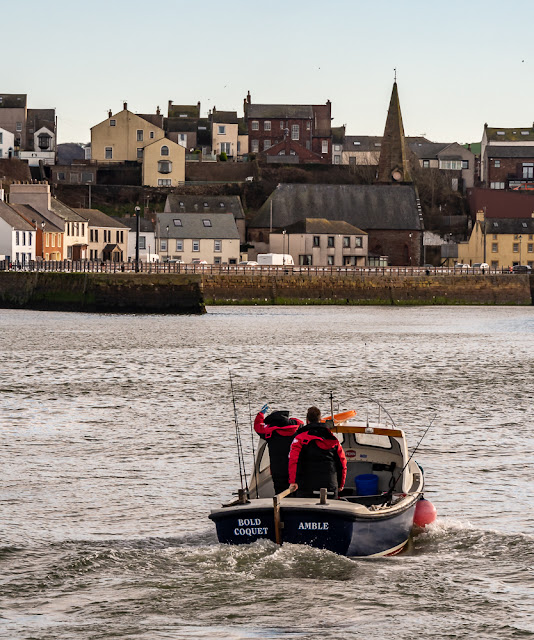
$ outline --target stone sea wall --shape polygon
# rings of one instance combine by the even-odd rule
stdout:
[[[177,314],[200,314],[205,312],[200,275],[154,274],[144,274],[128,273],[123,274],[87,273],[13,272],[0,272],[0,308],[22,308],[42,310],[99,312],[104,313],[154,313]]]
[[[293,274],[277,276],[223,275],[207,275],[203,277],[204,298],[206,305],[227,304],[331,304],[372,305],[532,305],[532,295],[529,275],[516,274],[496,275],[476,275],[396,276],[384,275],[347,277],[329,276],[308,276]]]

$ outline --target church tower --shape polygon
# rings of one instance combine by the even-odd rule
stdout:
[[[395,77],[381,148],[378,169],[378,183],[387,184],[402,183],[406,184],[412,182],[405,139],[396,79]]]

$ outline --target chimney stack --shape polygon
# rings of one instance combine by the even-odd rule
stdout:
[[[127,110],[127,102],[124,102],[123,105],[123,109],[126,110]]]
[[[112,116],[112,112],[111,108],[108,112],[108,118],[111,118]]]
[[[160,108],[161,107],[157,106],[156,111],[156,115],[158,115],[159,117],[160,113]]]

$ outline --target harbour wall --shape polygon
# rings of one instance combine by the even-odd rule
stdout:
[[[257,304],[298,305],[313,304],[383,305],[533,305],[534,277],[520,274],[486,275],[437,275],[403,276],[399,275],[353,276],[348,277],[323,275],[311,276],[294,274],[270,276],[266,275],[203,275],[204,300],[207,305]]]
[[[102,313],[149,313],[172,314],[198,314],[205,313],[202,290],[202,279],[200,275],[155,274],[131,273],[69,273],[47,272],[0,272],[0,308],[22,308],[39,310],[97,312]]]

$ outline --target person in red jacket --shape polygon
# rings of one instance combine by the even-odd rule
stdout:
[[[298,428],[305,424],[301,420],[294,418],[289,418],[289,411],[277,411],[265,416],[269,408],[268,405],[264,405],[256,417],[254,423],[254,429],[262,439],[266,440],[269,451],[271,473],[276,494],[280,493],[289,487],[288,466],[289,450],[294,436]]]
[[[347,465],[344,452],[338,440],[324,424],[320,422],[321,416],[320,410],[316,407],[309,407],[307,414],[307,424],[298,430],[291,445],[289,457],[289,473],[290,489],[296,493],[296,497],[312,497],[324,487],[336,497],[339,491],[343,489],[345,482],[347,470]]]

